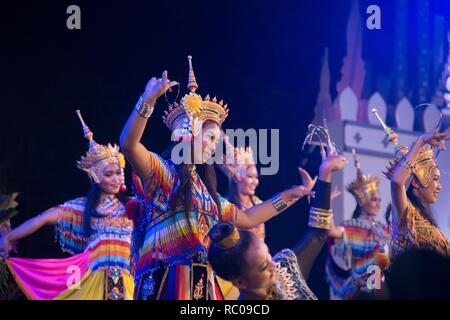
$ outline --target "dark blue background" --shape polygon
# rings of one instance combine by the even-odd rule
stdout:
[[[257,193],[260,198],[266,199],[285,188],[300,182],[296,168],[302,161],[301,145],[307,126],[314,117],[314,108],[319,88],[319,78],[324,48],[329,47],[332,96],[336,95],[336,83],[340,78],[340,70],[346,47],[346,24],[351,2],[347,0],[331,1],[302,1],[130,1],[126,2],[100,1],[59,1],[19,2],[14,5],[2,5],[1,16],[1,89],[0,162],[1,166],[0,189],[4,192],[18,191],[21,215],[12,222],[16,225],[54,205],[85,194],[89,187],[89,179],[75,167],[75,162],[88,148],[74,110],[80,108],[98,143],[118,142],[120,132],[148,79],[168,69],[170,78],[181,83],[181,95],[186,92],[188,54],[192,55],[200,93],[214,95],[228,103],[231,112],[223,128],[280,129],[280,170],[277,176],[262,176]],[[383,30],[365,32],[363,57],[382,72],[388,72],[392,66],[393,1],[362,1],[362,16],[366,17],[364,5],[380,4],[383,17]],[[308,211],[305,201],[301,202],[267,224],[267,241],[273,253],[282,248],[294,245],[306,228]],[[49,227],[20,242],[20,257],[58,257],[62,254],[53,240],[53,230]],[[160,153],[169,144],[170,134],[160,120],[167,103],[161,99],[148,125],[143,141],[149,149]],[[328,295],[324,279],[322,254],[311,276],[311,286],[321,299]],[[81,30],[75,31],[66,29],[66,7],[75,3],[81,7]],[[307,165],[312,174],[317,172],[318,158],[314,153]],[[448,8],[433,1],[433,11],[448,13]],[[226,184],[224,176],[219,173],[220,191],[225,194]]]

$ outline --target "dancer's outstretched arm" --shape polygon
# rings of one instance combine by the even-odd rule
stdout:
[[[334,224],[334,219],[331,220],[331,225],[328,236],[334,238],[341,238],[344,236],[345,228],[342,226],[336,226],[335,222]],[[335,186],[331,192],[331,202],[333,202],[333,200],[341,195],[343,193]]]
[[[303,185],[293,187],[282,192],[277,195],[280,203],[284,202],[284,205],[277,208],[275,208],[275,204],[279,201],[275,200],[276,197],[265,201],[245,211],[239,210],[237,216],[236,227],[249,229],[267,221],[284,211],[304,196],[314,196],[315,193]]]
[[[391,192],[394,209],[394,212],[397,216],[398,221],[400,221],[406,212],[408,201],[405,184],[411,174],[411,169],[414,165],[416,159],[421,149],[427,144],[441,148],[441,150],[446,150],[445,142],[449,137],[449,132],[439,133],[437,130],[432,133],[427,133],[419,137],[418,139],[410,150],[404,157],[397,166],[394,171],[391,178]]]
[[[141,177],[148,173],[150,169],[148,151],[142,143],[140,142],[146,126],[147,124],[148,118],[151,114],[157,100],[163,94],[172,87],[178,84],[176,81],[169,81],[167,71],[164,71],[161,78],[157,79],[153,76],[148,82],[144,92],[142,95],[142,100],[139,100],[137,107],[132,112],[120,136],[120,145],[123,152],[133,168],[134,171]],[[142,110],[139,113],[137,109]]]
[[[58,220],[59,208],[55,207],[48,210],[39,215],[28,220],[16,228],[3,235],[0,239],[0,254],[4,257],[8,255],[11,247],[11,242],[17,240],[24,238],[34,233],[44,226],[47,225],[55,225]]]
[[[301,272],[305,279],[308,279],[311,270],[319,254],[329,235],[329,229],[316,228],[309,226],[307,232],[302,237],[294,248]],[[347,164],[347,160],[343,156],[336,154],[332,154],[322,161],[319,171],[319,177],[314,189],[316,193],[311,206],[311,210],[331,210],[331,177],[333,172],[340,170]]]

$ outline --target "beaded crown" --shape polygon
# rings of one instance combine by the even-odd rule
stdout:
[[[412,169],[412,174],[418,179],[422,186],[427,187],[431,180],[431,172],[434,167],[437,167],[437,164],[434,152],[431,146],[427,144],[420,151],[417,157],[413,168]],[[404,156],[409,152],[409,148],[398,142],[398,136],[391,128],[386,125],[379,115],[376,109],[374,107],[372,111],[378,119],[383,127],[388,138],[394,145],[395,149],[395,155],[394,159],[390,161],[383,173],[388,179],[390,179],[396,167]]]
[[[120,153],[118,145],[104,145],[98,144],[93,138],[93,134],[85,123],[79,110],[75,110],[79,118],[83,128],[84,137],[89,141],[89,149],[86,153],[76,164],[79,169],[87,173],[90,178],[97,184],[102,182],[103,178],[103,171],[106,166],[112,164],[118,164],[122,172],[122,182],[124,187],[124,175],[125,159],[122,153]]]
[[[190,92],[183,97],[180,102],[176,102],[169,106],[168,110],[166,110],[163,117],[163,121],[168,128],[175,134],[177,140],[184,139],[189,139],[193,136],[197,136],[200,132],[204,122],[209,120],[221,125],[228,116],[228,108],[226,104],[224,104],[222,99],[219,103],[215,96],[212,100],[208,94],[204,99],[200,95],[195,92],[199,87],[196,80],[192,65],[192,57],[188,56],[189,67],[188,88]]]
[[[218,164],[219,168],[226,174],[228,178],[232,178],[233,176],[239,181],[243,180],[247,174],[247,169],[252,166],[256,165],[253,155],[252,147],[242,147],[234,148],[228,141],[227,137],[225,137],[226,144],[233,152],[231,159],[225,154],[223,164]]]
[[[361,206],[365,204],[369,201],[372,194],[378,190],[380,181],[378,177],[369,174],[367,175],[362,172],[359,161],[357,160],[355,151],[353,148],[354,164],[357,170],[357,175],[356,179],[349,183],[346,188],[355,198],[358,204]]]

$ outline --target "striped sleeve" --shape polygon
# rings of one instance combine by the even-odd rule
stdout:
[[[175,173],[170,169],[168,162],[163,159],[155,153],[149,152],[148,164],[149,169],[148,173],[144,176],[140,177],[143,183],[143,191],[146,197],[150,197],[157,188],[162,188],[165,194],[170,193],[173,187],[176,177]]]
[[[238,210],[237,206],[236,206],[224,198],[222,196],[218,195],[220,203],[221,209],[221,221],[227,221],[231,223],[236,224],[235,223],[237,219]]]
[[[59,242],[61,249],[65,252],[72,254],[72,255],[81,253],[86,249],[87,242],[83,234],[83,216],[86,202],[86,198],[83,197],[68,201],[63,204],[56,207],[58,211],[58,219],[56,227],[56,238]]]

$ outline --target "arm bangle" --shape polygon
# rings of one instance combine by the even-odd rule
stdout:
[[[309,221],[308,225],[314,228],[325,229],[329,230],[331,228],[332,218],[333,214],[331,209],[328,210],[319,208],[311,207],[310,210]]]
[[[136,104],[135,109],[138,113],[141,116],[145,118],[149,118],[153,112],[154,108],[154,106],[151,106],[144,102],[143,98],[141,95],[137,103]]]
[[[281,198],[281,194],[278,194],[273,197],[272,197],[271,201],[273,205],[277,212],[280,212],[287,208],[287,203]]]

